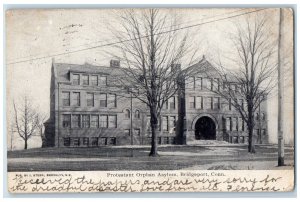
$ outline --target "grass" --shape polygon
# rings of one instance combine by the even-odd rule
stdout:
[[[29,171],[74,170],[78,171],[83,170],[168,170],[191,169],[239,169],[239,165],[243,165],[243,168],[257,169],[255,162],[260,162],[259,168],[268,169],[273,169],[276,164],[277,156],[277,150],[276,146],[256,146],[257,151],[256,154],[248,154],[246,145],[226,146],[199,146],[193,145],[183,146],[169,145],[169,146],[160,146],[158,150],[160,157],[149,157],[148,155],[150,150],[149,146],[131,148],[129,147],[108,147],[110,146],[95,148],[41,148],[8,152],[8,171]],[[287,159],[292,160],[294,155],[293,148],[289,147],[285,149]],[[276,163],[269,163],[273,161]]]

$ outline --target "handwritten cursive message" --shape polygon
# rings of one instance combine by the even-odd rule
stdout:
[[[113,172],[94,171],[90,172],[59,172],[21,173],[9,173],[9,191],[15,193],[39,193],[92,192],[268,192],[291,191],[293,188],[293,171],[280,172],[274,171],[270,172],[266,171],[221,171],[217,172],[213,171],[204,171],[200,172],[190,171],[145,171],[125,172],[119,171]]]

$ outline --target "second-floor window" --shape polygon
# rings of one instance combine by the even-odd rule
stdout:
[[[230,111],[232,107],[231,104],[232,106],[231,100],[229,97],[228,104],[228,108]]]
[[[107,128],[108,126],[108,116],[106,115],[100,115],[100,127],[103,128]]]
[[[89,75],[82,75],[82,84],[85,85],[89,85]]]
[[[129,109],[125,109],[125,118],[128,119],[130,118],[130,110]]]
[[[197,96],[196,99],[196,108],[199,109],[203,109],[203,97],[201,96]]]
[[[175,101],[175,97],[174,96],[169,98],[170,109],[176,109]]]
[[[215,98],[216,100],[217,109],[220,109],[221,105],[220,101],[220,97]]]
[[[93,108],[94,104],[94,93],[87,93],[87,106],[92,106]]]
[[[99,126],[99,116],[97,115],[91,115],[91,128],[98,128]]]
[[[210,97],[209,99],[210,105],[210,109],[213,109],[214,108],[213,104],[214,105],[213,101],[213,97]]]
[[[80,92],[73,92],[72,103],[73,106],[80,106]]]
[[[202,77],[197,77],[199,78],[195,78],[195,87],[198,89],[202,90],[203,89],[202,85],[203,87],[203,81]]]
[[[116,128],[117,126],[117,116],[115,115],[109,115],[108,120],[109,118],[108,127],[111,128]]]
[[[170,126],[173,130],[174,132],[176,128],[176,118],[177,117],[173,116],[168,117],[170,118]]]
[[[162,119],[162,125],[163,129],[162,127],[163,131],[168,131],[169,127],[168,116],[163,116]]]
[[[70,128],[71,126],[71,115],[69,114],[64,114],[63,117],[63,123],[62,121],[63,128]]]
[[[232,131],[232,124],[231,117],[227,117],[229,118],[226,118],[226,130],[228,131]]]
[[[80,75],[78,74],[73,74],[72,77],[72,84],[75,85],[80,85]]]
[[[72,128],[80,128],[80,115],[72,115]]]
[[[108,85],[107,84],[107,77],[105,76],[99,76],[99,85],[104,86]]]
[[[107,100],[107,106],[110,107],[117,107],[117,103],[116,94],[108,94],[107,97],[108,97]]]
[[[190,97],[189,100],[189,104],[191,109],[194,109],[195,107],[195,97],[193,96],[194,97]]]
[[[100,107],[107,107],[107,94],[100,94]]]
[[[62,92],[63,102],[63,106],[70,106],[70,92]]]
[[[140,112],[141,111],[137,110],[135,112],[135,117],[136,119],[140,119]]]
[[[90,82],[92,86],[98,86],[98,76],[96,75],[91,75],[90,78]]]
[[[244,109],[244,100],[242,99],[240,99],[240,103],[241,109]]]
[[[82,115],[82,127],[85,128],[89,128],[90,126],[90,116],[88,115]]]

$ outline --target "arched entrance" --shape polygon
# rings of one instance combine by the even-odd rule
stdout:
[[[216,125],[213,120],[209,117],[208,116],[204,116],[200,118],[199,118],[196,123],[195,126],[195,139],[198,140],[215,140],[216,138]]]

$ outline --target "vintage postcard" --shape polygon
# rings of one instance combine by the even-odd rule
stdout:
[[[8,192],[13,193],[118,192],[290,192],[294,190],[295,165],[294,120],[294,10],[290,8],[278,8],[257,7],[253,8],[171,8],[95,9],[8,9],[5,14],[6,32],[6,110]]]

